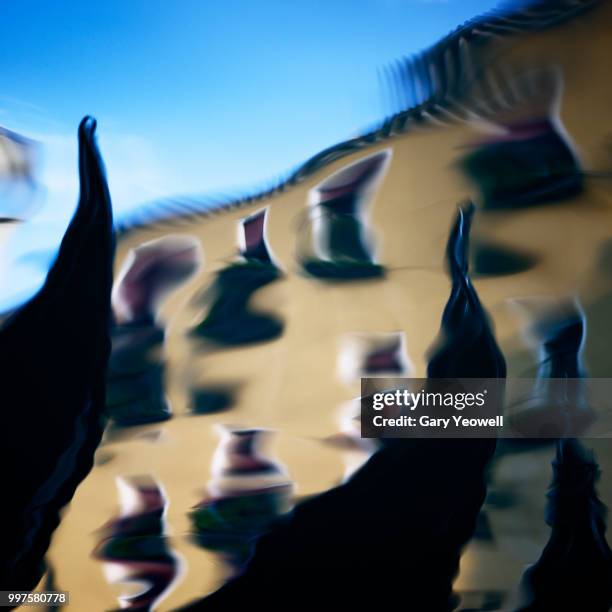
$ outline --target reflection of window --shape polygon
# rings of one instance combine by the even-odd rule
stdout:
[[[225,561],[230,563],[234,569],[241,569],[252,554],[254,542],[262,533],[266,532],[278,517],[290,510],[294,486],[284,466],[270,455],[266,445],[272,433],[268,430],[231,428],[219,428],[222,437],[213,457],[210,480],[207,485],[205,496],[189,514],[193,528],[192,541],[203,548],[222,554]]]
[[[244,259],[258,261],[262,263],[273,264],[272,260],[267,242],[266,230],[268,209],[266,208],[243,219],[238,227],[238,240],[240,253]]]
[[[412,366],[408,357],[404,332],[379,332],[377,333],[355,333],[348,335],[343,339],[338,361],[338,373],[345,383],[350,385],[364,377],[396,377],[407,376],[412,370]]]
[[[150,474],[141,476],[122,476],[116,479],[121,505],[121,514],[110,521],[100,530],[101,538],[93,552],[93,557],[104,564],[108,581],[113,584],[129,585],[137,575],[141,589],[134,595],[119,598],[122,608],[128,609],[123,604],[129,600],[129,610],[154,610],[157,602],[166,595],[180,574],[180,565],[179,560],[170,547],[166,532],[165,514],[168,504],[161,485]]]
[[[170,406],[166,398],[164,386],[165,365],[164,348],[164,327],[156,322],[159,307],[168,294],[192,276],[199,268],[201,259],[200,244],[195,237],[182,235],[170,235],[140,245],[130,250],[122,266],[112,291],[112,302],[115,324],[112,330],[112,350],[108,366],[106,400],[107,412],[116,425],[135,425],[165,420],[171,416]]]
[[[538,263],[538,257],[531,252],[501,244],[481,239],[473,241],[471,261],[473,272],[473,276],[500,276],[520,273],[530,269]]]
[[[0,126],[0,222],[9,222],[29,218],[42,201],[37,195],[37,184],[34,174],[36,167],[36,146],[34,142],[18,134]]]
[[[592,451],[587,449],[580,441],[573,438],[557,440],[555,456],[552,462],[553,476],[547,495],[546,520],[551,529],[549,538],[538,560],[524,572],[522,580],[524,592],[529,595],[523,610],[577,610],[583,608],[584,593],[588,592],[588,609],[593,610],[609,610],[612,601],[608,578],[610,574],[612,553],[606,541],[606,507],[597,494],[596,485],[601,471]]]
[[[550,378],[579,378],[583,376],[582,359],[581,355],[585,329],[582,312],[576,311],[571,317],[559,322],[552,328],[542,344],[542,362],[539,376],[546,376]]]
[[[112,294],[112,303],[115,320],[119,323],[140,324],[152,323],[156,318],[160,305],[169,293],[188,280],[201,266],[201,249],[199,241],[194,236],[184,235],[168,235],[161,238],[143,243],[129,251],[114,284]]]
[[[538,353],[538,378],[579,378],[585,376],[582,354],[586,337],[586,323],[585,316],[577,298],[560,300],[550,297],[523,297],[511,299],[511,304],[523,322],[523,334],[528,344]]]
[[[336,172],[313,188],[309,195],[313,237],[314,256],[303,260],[304,269],[314,276],[332,278],[360,278],[380,275],[383,268],[374,263],[374,256],[367,216],[367,205],[380,181],[385,171],[392,152],[388,149],[364,158]]]
[[[552,298],[523,298],[512,301],[529,317],[524,336],[538,352],[538,364],[537,377],[531,390],[523,394],[513,407],[514,414],[509,415],[511,425],[520,431],[546,434],[542,437],[564,436],[584,431],[592,422],[593,412],[588,396],[582,355],[586,332],[586,321],[577,299],[560,302]]]
[[[165,362],[163,353],[164,339],[164,330],[153,324],[132,324],[116,326],[112,331],[112,350],[108,366],[106,394],[106,411],[117,426],[137,425],[167,420],[171,415],[171,409],[166,396],[164,386]]]
[[[192,334],[197,337],[205,338],[221,344],[230,345],[238,345],[270,340],[279,336],[283,329],[283,321],[272,315],[249,311],[249,302],[254,292],[281,277],[281,272],[273,261],[267,244],[265,232],[267,208],[241,220],[238,229],[238,242],[240,259],[220,270],[212,284],[203,294],[203,300],[209,308],[205,317],[194,329]]]
[[[577,195],[583,189],[582,177],[577,160],[566,141],[550,119],[544,119],[505,125],[503,134],[480,143],[474,150],[463,158],[461,166],[466,173],[480,188],[484,209],[508,209],[556,201]]]

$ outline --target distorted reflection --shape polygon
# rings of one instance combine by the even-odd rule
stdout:
[[[167,501],[161,487],[154,478],[148,475],[142,476],[118,477],[117,484],[121,509],[120,513],[100,530],[98,543],[92,555],[103,563],[104,572],[109,583],[121,585],[125,591],[118,597],[121,609],[145,611],[153,610],[158,602],[167,594],[180,575],[180,561],[172,551],[167,539],[165,520]]]
[[[204,499],[191,511],[190,516],[194,530],[193,539],[202,547],[218,552],[235,569],[241,568],[250,556],[255,539],[267,531],[275,519],[290,510],[293,486],[283,466],[266,452],[271,432],[259,429],[244,429],[224,427],[219,429],[221,438],[213,458],[211,474]]]

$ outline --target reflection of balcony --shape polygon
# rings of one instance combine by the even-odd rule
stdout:
[[[384,271],[383,267],[375,263],[372,242],[366,212],[366,208],[384,174],[391,156],[391,149],[386,149],[362,159],[336,172],[314,187],[310,193],[310,213],[314,253],[301,257],[301,263],[306,272],[315,277],[331,280],[344,280],[377,277],[382,275]]]

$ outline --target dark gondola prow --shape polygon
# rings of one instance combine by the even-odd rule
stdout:
[[[91,469],[94,453],[103,432],[104,387],[105,371],[110,349],[110,300],[114,246],[111,204],[102,161],[95,142],[95,120],[87,116],[78,127],[80,194],[78,206],[63,239],[56,259],[41,290],[27,303],[8,318],[0,331],[0,371],[2,378],[2,430],[5,434],[2,485],[6,494],[5,517],[1,527],[0,584],[2,589],[32,590],[43,573],[43,559],[52,535],[60,520],[60,511],[71,499],[77,486]]]

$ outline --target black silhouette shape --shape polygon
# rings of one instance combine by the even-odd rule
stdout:
[[[505,360],[495,341],[488,317],[481,304],[468,274],[469,233],[475,209],[474,204],[470,203],[460,209],[450,235],[446,253],[447,264],[452,283],[451,295],[443,313],[440,333],[438,341],[431,350],[427,372],[429,378],[505,378],[506,374]]]
[[[11,501],[4,504],[5,515],[0,528],[0,589],[31,591],[43,573],[43,559],[52,535],[60,520],[60,510],[72,497],[77,486],[91,468],[95,449],[100,440],[104,425],[104,405],[106,365],[110,349],[110,300],[114,243],[112,229],[111,204],[101,159],[94,140],[95,121],[87,116],[78,127],[79,149],[80,199],[77,209],[62,241],[57,258],[38,294],[9,317],[0,331],[0,370],[3,382],[3,406],[0,426],[6,437],[2,447],[2,488]]]
[[[546,522],[552,527],[551,536],[538,561],[526,571],[523,580],[527,602],[519,611],[524,612],[539,612],[581,610],[592,612],[608,612],[612,606],[612,553],[605,539],[605,520],[606,508],[598,498],[595,488],[599,475],[599,469],[592,455],[576,439],[563,439],[558,442],[556,458],[553,462],[553,479],[548,497]]]

